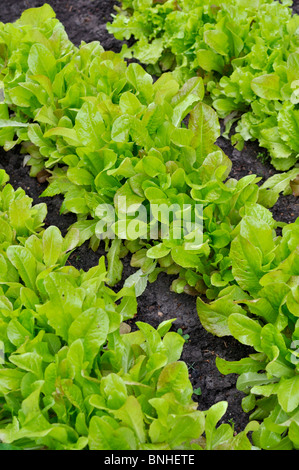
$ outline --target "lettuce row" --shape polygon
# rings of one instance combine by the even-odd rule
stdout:
[[[0,438],[5,448],[62,450],[67,449],[113,450],[222,449],[252,449],[247,433],[258,426],[256,422],[236,436],[230,425],[216,426],[226,411],[227,403],[221,401],[206,411],[199,411],[192,399],[193,392],[186,364],[179,360],[185,340],[178,334],[170,331],[173,320],[162,322],[156,330],[146,323],[138,322],[136,331],[130,333],[124,321],[134,316],[137,304],[134,289],[127,287],[115,294],[105,283],[107,274],[104,257],[87,272],[79,271],[65,261],[78,242],[78,234],[75,229],[64,238],[56,227],[42,228],[46,205],[31,206],[31,200],[19,189],[15,191],[7,182],[8,178],[5,172],[0,170],[0,259],[1,265],[0,286],[0,341],[4,359],[0,366]]]
[[[151,64],[148,69],[159,75],[163,70],[174,69],[173,76],[182,81],[196,73],[203,75],[207,90],[206,101],[214,106],[219,116],[226,119],[227,129],[243,114],[237,125],[233,141],[241,150],[243,141],[255,138],[270,152],[274,166],[280,170],[286,170],[297,162],[296,133],[296,110],[297,30],[298,18],[288,9],[289,3],[262,2],[246,5],[239,2],[221,2],[219,6],[194,2],[144,2],[126,1],[108,29],[119,39],[134,37],[137,41],[129,52],[124,48],[124,56],[131,53],[143,63]],[[207,303],[198,295],[197,306],[200,319],[207,330],[218,336],[232,335],[242,343],[252,347],[255,351],[247,358],[231,363],[217,357],[218,368],[223,374],[240,373],[237,387],[248,395],[243,402],[244,411],[251,412],[251,420],[259,419],[263,423],[253,435],[253,443],[263,449],[287,449],[298,448],[298,396],[298,255],[298,221],[283,228],[281,237],[277,235],[277,226],[269,211],[256,204],[258,200],[244,201],[241,210],[243,218],[228,230],[231,238],[227,245],[228,274],[218,270],[205,277],[210,285],[208,290],[204,287],[203,291],[211,300],[216,292],[211,290],[213,283],[221,287],[216,299]],[[199,288],[198,266],[193,265],[194,256],[189,260],[184,251],[183,263],[187,263],[175,284],[177,291],[190,291],[190,284]],[[226,238],[222,232],[219,248]],[[275,184],[276,176],[268,184]],[[265,183],[262,190],[269,186]],[[218,251],[223,255],[223,248]]]
[[[205,305],[198,297],[199,313],[204,324],[214,334],[232,334],[261,353],[259,343],[255,344],[258,334],[246,333],[253,325],[251,316],[258,314],[263,319],[252,329],[259,332],[260,323],[271,323],[286,340],[287,348],[291,345],[297,299],[294,288],[294,266],[290,265],[285,290],[288,294],[288,301],[277,315],[278,304],[272,305],[265,292],[260,293],[259,279],[279,266],[289,256],[287,249],[294,251],[288,226],[282,229],[286,235],[283,243],[274,231],[282,225],[274,221],[268,208],[273,206],[281,192],[289,192],[289,182],[296,176],[296,169],[285,175],[277,175],[261,186],[254,174],[237,181],[229,177],[231,162],[214,143],[219,133],[219,124],[214,111],[202,102],[203,88],[201,78],[191,78],[181,89],[172,74],[165,74],[156,83],[136,63],[128,66],[115,54],[103,51],[98,43],[84,44],[78,49],[67,46],[67,55],[61,50],[57,56],[53,91],[50,86],[53,77],[44,78],[48,71],[41,66],[47,53],[38,41],[27,47],[28,37],[17,59],[13,56],[16,51],[5,45],[2,73],[5,98],[2,125],[5,149],[22,142],[33,176],[46,166],[51,172],[50,184],[44,195],[64,194],[63,211],[72,211],[78,215],[78,221],[67,236],[78,245],[89,239],[94,250],[100,243],[95,231],[102,216],[96,209],[101,202],[116,204],[118,195],[125,195],[134,205],[163,199],[167,203],[199,203],[203,205],[204,239],[196,252],[186,250],[186,240],[161,239],[145,242],[138,237],[128,240],[121,247],[121,235],[112,242],[108,256],[107,283],[113,286],[120,278],[122,269],[119,259],[127,251],[133,252],[132,265],[138,268],[137,283],[144,286],[143,279],[154,281],[161,270],[179,275],[172,288],[178,292],[200,293],[215,301]],[[56,306],[48,311],[56,335],[67,341],[68,324],[54,318],[58,312]],[[295,425],[285,420],[279,429],[288,436],[282,445],[297,447]],[[37,270],[67,256],[58,250],[43,260],[40,241]],[[34,279],[25,268],[18,252],[13,258],[30,289],[34,291]],[[155,423],[151,432],[156,445],[165,444],[165,424]],[[282,404],[286,413],[296,411],[296,388],[291,385],[290,401],[293,405]],[[254,435],[258,445],[267,446],[264,428],[269,418]],[[116,414],[111,412],[108,419],[111,439],[119,442],[114,432]],[[275,357],[267,350],[257,365],[262,369]],[[41,31],[26,15],[22,17],[20,30],[23,35],[25,17],[29,29]],[[16,92],[24,98],[22,88],[29,89],[28,101],[14,102]],[[220,429],[227,437],[225,446],[235,445],[228,427]],[[218,404],[210,411],[221,418],[226,405]],[[96,437],[104,423],[95,419],[93,423]],[[286,373],[295,375],[293,364],[294,351],[291,347],[290,371]],[[268,415],[272,415],[273,396],[266,404]],[[208,448],[221,445],[214,438],[205,444]],[[50,303],[49,294],[40,280],[44,299]],[[55,235],[55,247],[59,238],[55,229],[50,229],[55,233],[48,232],[49,239]],[[252,393],[244,406],[249,410],[253,402]],[[46,323],[48,317],[34,313],[34,317]],[[281,439],[279,432],[274,432],[275,446]],[[42,14],[53,15],[52,11],[43,6]],[[15,421],[10,428],[13,435],[19,425]],[[77,446],[86,445],[86,439],[76,440]],[[181,121],[190,112],[188,123],[181,125]],[[256,237],[255,228],[261,229],[261,238]],[[117,213],[121,215],[123,208],[116,205]],[[70,446],[67,437],[61,446]],[[124,445],[136,445],[131,434],[132,440]],[[5,261],[6,270],[11,271],[10,264]],[[274,287],[282,288],[280,280]],[[96,417],[103,418],[101,410]],[[35,69],[40,75],[32,75]],[[93,444],[99,448],[103,443]],[[143,434],[138,430],[138,438]]]
[[[281,236],[276,236],[273,226],[268,220],[248,215],[240,223],[238,234],[231,244],[230,255],[232,262],[232,271],[236,284],[223,290],[216,300],[207,304],[198,296],[197,307],[200,320],[206,329],[217,336],[233,335],[241,343],[252,347],[253,352],[247,357],[233,363],[217,357],[216,364],[222,374],[238,373],[237,388],[247,395],[243,400],[243,410],[250,413],[250,419],[262,421],[260,428],[253,433],[253,443],[261,449],[278,450],[298,448],[298,414],[299,410],[298,363],[299,292],[298,288],[299,244],[299,220],[284,227]]]
[[[258,187],[259,179],[253,175],[238,181],[228,178],[232,163],[214,143],[220,133],[218,118],[214,110],[202,101],[204,94],[203,80],[199,77],[190,78],[182,87],[171,73],[164,74],[156,81],[137,64],[128,65],[116,54],[104,51],[99,43],[83,44],[77,49],[68,40],[61,24],[55,19],[53,10],[45,4],[35,16],[30,9],[15,23],[1,26],[3,64],[1,70],[5,102],[1,105],[3,146],[7,150],[22,142],[26,163],[31,166],[31,175],[36,176],[45,168],[50,173],[49,185],[42,196],[64,195],[61,213],[74,212],[79,220],[73,227],[79,230],[80,244],[88,240],[95,251],[99,246],[104,215],[98,207],[106,203],[116,208],[116,221],[112,229],[119,240],[105,241],[109,250],[108,285],[114,285],[121,279],[122,269],[120,258],[128,252],[133,253],[132,264],[141,269],[140,275],[152,282],[162,270],[179,276],[173,285],[173,290],[205,293],[210,298],[215,298],[221,289],[233,282],[229,252],[234,229],[246,212],[273,206],[280,193],[290,193],[290,182],[298,174],[293,170]],[[185,236],[181,239],[151,240],[148,236],[150,224],[146,225],[128,240],[123,235],[122,215],[127,211],[117,202],[126,196],[127,204],[144,205],[149,212],[151,204],[175,204],[182,208],[184,204],[189,204],[194,217],[197,205],[203,205],[204,233],[203,243],[190,253],[187,248],[192,239]],[[159,214],[155,218],[157,223],[163,222]],[[127,224],[134,217],[128,215]],[[46,16],[51,21],[45,23]]]
[[[233,144],[241,151],[245,141],[257,139],[261,147],[268,150],[272,163],[277,170],[285,171],[294,166],[298,159],[298,146],[296,136],[298,132],[298,67],[299,61],[297,32],[299,16],[291,12],[292,1],[279,2],[271,0],[261,0],[250,2],[230,0],[208,1],[180,1],[170,0],[159,2],[153,0],[137,1],[123,1],[112,22],[108,24],[108,31],[114,34],[117,39],[128,39],[133,36],[136,40],[129,50],[125,45],[122,53],[126,57],[133,56],[148,67],[151,72],[159,75],[162,71],[171,70],[180,83],[193,76],[199,75],[204,77],[207,92],[206,101],[213,106],[221,118],[225,118],[227,136],[232,126],[237,120],[235,132],[232,138]]]

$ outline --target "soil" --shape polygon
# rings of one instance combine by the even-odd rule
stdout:
[[[247,356],[250,348],[243,346],[231,337],[218,338],[205,331],[197,315],[195,298],[186,294],[176,294],[170,291],[171,277],[161,274],[155,284],[150,284],[138,301],[138,309],[137,320],[149,323],[155,327],[163,320],[175,318],[174,330],[181,328],[184,334],[189,336],[184,348],[182,358],[188,366],[191,380],[194,389],[200,388],[201,394],[193,397],[202,411],[220,401],[228,401],[228,409],[222,421],[233,423],[236,432],[242,431],[248,422],[249,416],[242,411],[241,402],[244,395],[236,389],[237,376],[233,374],[226,376],[221,375],[215,365],[215,360],[217,356],[230,360],[237,360]],[[71,40],[77,45],[82,41],[89,42],[97,39],[106,50],[120,51],[121,43],[108,33],[105,25],[111,18],[116,2],[112,0],[47,0],[55,11],[58,18],[64,25]],[[23,166],[22,158],[17,149],[6,153],[0,148],[0,163],[10,176],[10,182],[15,188],[22,187],[32,199],[34,203],[46,202],[49,210],[45,225],[57,225],[64,235],[68,228],[76,219],[73,214],[60,215],[61,197],[41,198],[40,195],[45,188],[45,184],[41,184],[29,176],[28,168]],[[275,169],[268,163],[257,158],[258,154],[265,151],[255,142],[249,142],[241,152],[233,148],[228,140],[220,137],[217,142],[231,159],[233,164],[231,175],[237,179],[251,173],[261,176],[264,180],[275,173]],[[45,2],[38,0],[6,0],[0,7],[0,22],[13,22],[27,8],[40,6]],[[273,210],[274,217],[278,220],[289,223],[294,221],[299,215],[299,201],[291,195],[280,198]],[[102,247],[95,253],[85,244],[72,254],[70,261],[74,266],[86,270],[98,263],[99,256],[103,254]],[[130,275],[134,270],[130,265],[129,259],[125,259],[123,277]],[[299,10],[299,0],[294,4]]]

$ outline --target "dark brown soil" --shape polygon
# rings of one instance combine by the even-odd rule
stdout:
[[[230,337],[218,338],[206,332],[198,319],[194,297],[170,292],[171,278],[161,274],[157,281],[149,286],[139,300],[137,320],[150,323],[155,327],[162,321],[175,317],[174,330],[180,329],[190,337],[185,346],[182,359],[187,363],[190,373],[190,378],[195,389],[200,388],[202,393],[193,397],[198,403],[200,409],[205,410],[215,403],[223,400],[228,402],[228,410],[223,421],[234,423],[236,432],[243,430],[248,421],[248,416],[242,411],[241,404],[243,394],[236,389],[236,375],[222,376],[214,365],[216,356],[231,360],[237,360],[247,355],[250,350]],[[62,21],[71,40],[77,45],[82,41],[89,42],[98,39],[105,49],[118,52],[122,44],[107,33],[105,25],[111,19],[110,15],[116,2],[112,0],[49,0],[48,2],[55,10],[58,18]],[[28,168],[22,166],[22,159],[17,150],[6,153],[0,148],[0,163],[10,175],[12,185],[16,188],[20,186],[30,195],[35,203],[46,202],[48,207],[47,225],[55,224],[65,233],[70,224],[75,221],[75,215],[60,215],[61,198],[39,198],[45,187],[28,175]],[[249,142],[241,153],[235,150],[226,139],[220,138],[218,142],[233,162],[232,176],[239,178],[249,173],[260,175],[265,179],[276,172],[269,164],[264,164],[256,158],[261,150],[255,142]],[[1,5],[0,14],[0,22],[11,22],[17,19],[23,10],[29,7],[41,6],[44,2],[39,0],[8,0]],[[287,222],[293,222],[299,215],[299,208],[296,198],[289,196],[280,199],[273,211],[276,219]],[[86,270],[98,262],[99,256],[104,253],[101,248],[95,254],[85,244],[72,255],[70,262],[78,268]],[[124,260],[124,279],[134,271],[130,266],[129,259]]]

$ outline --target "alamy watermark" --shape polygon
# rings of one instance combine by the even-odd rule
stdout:
[[[120,196],[113,204],[100,204],[96,209],[95,214],[99,219],[95,231],[97,237],[101,239],[110,239],[119,238],[131,240],[139,239],[162,240],[168,239],[175,240],[183,240],[188,244],[187,249],[194,250],[203,242],[203,208],[202,204],[168,204],[163,202],[143,204],[138,203],[128,204],[126,196]]]

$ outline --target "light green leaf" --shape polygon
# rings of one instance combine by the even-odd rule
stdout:
[[[46,266],[48,267],[56,264],[60,256],[62,251],[63,239],[59,229],[54,226],[49,226],[45,231],[42,238],[43,244],[43,250],[44,256],[43,258]]]
[[[99,308],[90,308],[77,316],[77,317],[71,325],[68,334],[68,340],[70,344],[80,338],[83,342],[84,346],[85,358],[91,366],[96,355],[100,353],[101,348],[106,341],[109,328],[109,318],[106,312]]]
[[[21,384],[21,382],[25,374],[25,373],[18,369],[4,368],[0,370],[0,392],[1,394],[5,394],[11,391],[15,392],[14,391],[19,389]]]
[[[156,245],[147,250],[146,256],[152,259],[158,259],[168,255],[170,253],[171,249],[167,247],[162,243],[160,243]]]
[[[49,4],[44,4],[43,6],[36,8],[29,8],[24,11],[21,16],[19,21],[21,25],[27,25],[42,26],[46,23],[45,22],[53,18],[55,18],[55,13],[52,8]]]
[[[31,372],[39,379],[43,379],[43,359],[38,353],[34,352],[28,352],[21,354],[15,354],[10,356],[9,360],[20,369],[26,371]]]
[[[70,145],[76,146],[80,146],[81,142],[78,137],[75,129],[72,129],[60,127],[54,127],[56,128],[52,128],[45,132],[44,137],[44,138],[55,137],[60,136],[64,138],[66,142]]]
[[[174,107],[172,121],[175,126],[179,126],[182,121],[193,107],[195,103],[202,100],[204,96],[204,86],[203,81],[201,77],[193,77],[187,81],[179,91],[173,98],[171,103]]]
[[[167,393],[172,392],[180,403],[185,404],[188,402],[193,392],[192,386],[188,379],[188,372],[187,365],[183,362],[179,361],[166,365],[162,371],[159,377],[157,385],[157,396],[160,397]]]
[[[220,134],[220,130],[218,118],[215,111],[211,107],[206,104],[201,102],[202,103],[198,103],[190,113],[189,125],[189,129],[193,131],[195,135],[192,141],[192,145],[197,151],[199,161],[202,162],[209,153],[214,150],[214,145],[216,141]]]
[[[214,70],[222,74],[224,65],[224,61],[222,56],[213,51],[214,50],[199,49],[196,53],[199,66],[204,70],[210,72]]]
[[[98,110],[95,104],[89,102],[85,102],[82,107],[79,111],[76,117],[75,131],[81,144],[82,145],[90,147],[93,150],[99,150],[102,146],[103,143],[102,136],[105,130],[105,126],[103,118],[101,114]]]
[[[197,297],[197,311],[199,318],[205,329],[211,333],[220,337],[232,335],[228,323],[230,316],[234,313],[245,314],[245,312],[234,300],[229,294],[220,298],[210,303],[206,303],[199,297]]]
[[[285,412],[289,413],[295,410],[299,405],[299,377],[298,375],[291,378],[281,380],[279,386],[277,394],[279,402]]]
[[[223,31],[219,30],[208,30],[204,32],[204,39],[205,43],[209,46],[216,52],[224,56],[228,55],[229,51],[229,44],[228,37]]]
[[[122,407],[118,409],[113,412],[114,416],[119,420],[120,420],[121,424],[126,425],[129,429],[131,428],[137,436],[138,442],[142,443],[146,443],[145,422],[145,417],[142,410],[141,406],[136,397],[130,395],[125,402]]]
[[[253,79],[251,83],[251,87],[254,92],[261,98],[269,100],[281,100],[281,86],[280,79],[278,75],[273,73],[274,74],[268,74],[262,75]]]
[[[130,84],[134,87],[137,92],[137,96],[140,95],[140,100],[144,99],[147,103],[151,102],[153,94],[153,81],[152,76],[145,72],[145,71],[139,64],[135,63],[131,63],[128,67],[126,73],[126,77]]]
[[[26,287],[30,288],[32,291],[36,291],[36,288],[37,264],[35,259],[31,252],[26,248],[21,246],[10,246],[7,250],[7,255],[9,259],[14,266],[17,270]]]
[[[56,62],[55,58],[49,49],[42,44],[33,44],[30,50],[28,58],[28,64],[29,68],[33,75],[44,75],[48,77],[53,81],[57,70],[56,67]]]
[[[215,442],[215,436],[217,433],[216,425],[225,414],[228,406],[227,402],[222,401],[210,407],[206,414],[205,423],[206,445],[206,450],[212,450]]]
[[[144,108],[144,107],[133,93],[127,91],[123,93],[122,93],[120,98],[119,105],[121,110],[123,114],[127,114],[135,116],[139,114]]]
[[[25,128],[29,126],[29,123],[21,122],[8,119],[0,119],[0,128],[11,128],[9,127],[19,128],[23,127]]]
[[[138,449],[135,433],[127,427],[123,426],[118,426],[116,420],[110,420],[104,417],[93,416],[90,422],[88,440],[90,450],[134,450]]]
[[[258,352],[262,351],[261,344],[261,336],[262,328],[258,322],[244,315],[237,313],[232,313],[228,318],[228,326],[231,333],[235,338],[243,344],[244,344],[254,347]]]
[[[123,265],[119,257],[122,245],[122,239],[115,239],[111,241],[111,246],[108,252],[107,257],[108,262],[107,277],[107,285],[113,286],[118,283],[121,279],[123,269]]]
[[[237,236],[231,243],[230,256],[232,260],[232,270],[234,277],[242,289],[253,294],[261,289],[261,285],[258,283],[264,274],[262,267],[262,253],[257,247],[248,240],[241,236]]]
[[[110,373],[107,377],[103,377],[101,381],[100,389],[103,396],[106,400],[107,407],[113,410],[116,410],[122,407],[126,403],[128,396],[126,385],[121,377],[114,373]]]

